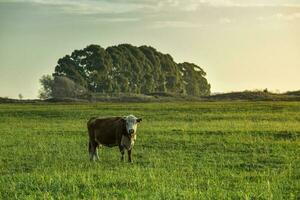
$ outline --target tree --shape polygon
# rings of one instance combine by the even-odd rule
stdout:
[[[40,80],[40,81],[42,85],[42,90],[41,88],[39,97],[42,99],[53,98],[76,98],[85,95],[87,92],[85,88],[80,85],[77,84],[72,80],[65,76],[56,76],[52,77],[51,75],[44,75]]]
[[[42,87],[39,92],[39,97],[40,99],[44,99],[51,98],[52,96],[52,90],[54,82],[53,77],[50,75],[43,75],[41,79],[40,78],[40,83],[42,86]]]
[[[105,49],[98,45],[90,45],[83,49],[79,50],[74,50],[71,55],[67,55],[59,59],[52,77],[65,77],[69,79],[79,86],[93,93],[114,93],[118,92],[131,93],[140,93],[145,94],[153,92],[169,92],[177,94],[186,94],[198,96],[210,94],[210,86],[205,77],[205,73],[201,67],[191,63],[185,63],[177,64],[169,54],[163,54],[152,47],[146,46],[136,47],[129,44],[123,44],[116,46],[112,46]],[[60,81],[59,85],[63,84],[67,88],[72,87],[70,81]],[[47,91],[47,87],[43,89]]]
[[[85,94],[86,93],[86,89],[83,87],[77,84],[72,80],[67,77],[63,76],[55,76],[53,81],[52,90],[52,97],[57,98],[76,98],[81,96]]]
[[[185,63],[181,63],[177,66],[179,66],[183,75],[183,80],[185,85],[186,93],[189,95],[198,96],[202,96],[209,95],[210,93],[210,86],[207,81],[205,77],[206,73],[203,70],[203,69],[196,65],[192,63],[184,62]]]
[[[23,99],[23,95],[20,93],[18,96],[21,101]]]

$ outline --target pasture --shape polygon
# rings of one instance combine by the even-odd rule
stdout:
[[[300,199],[300,102],[180,102],[178,103],[106,103],[82,104],[0,104],[0,199]],[[133,150],[133,163],[121,162],[118,148],[102,148],[99,152],[100,161],[90,163],[87,150],[87,136],[86,121],[93,116],[121,116],[131,114],[144,118],[137,130],[137,140]]]

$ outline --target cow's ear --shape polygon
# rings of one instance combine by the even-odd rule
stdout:
[[[138,118],[137,121],[138,123],[142,121],[142,118]]]

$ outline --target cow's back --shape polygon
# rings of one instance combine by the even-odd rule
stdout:
[[[101,118],[96,118],[94,117],[89,120],[87,124],[89,132],[90,139],[95,141],[100,144],[107,146],[114,146],[118,145],[121,139],[122,131],[124,131],[124,125],[123,121],[121,117]]]

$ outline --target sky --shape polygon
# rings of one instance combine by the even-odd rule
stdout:
[[[43,74],[52,74],[59,58],[71,53],[76,49],[82,49],[91,44],[97,44],[105,48],[109,46],[127,43],[138,46],[143,45],[148,45],[152,46],[162,53],[170,53],[176,62],[191,62],[197,64],[205,70],[213,93],[262,89],[268,88],[269,91],[282,92],[300,89],[300,0],[149,0],[79,0],[75,1],[67,0],[0,0],[0,97],[18,98],[19,93],[26,99],[38,97],[38,92],[41,87],[39,80]]]

